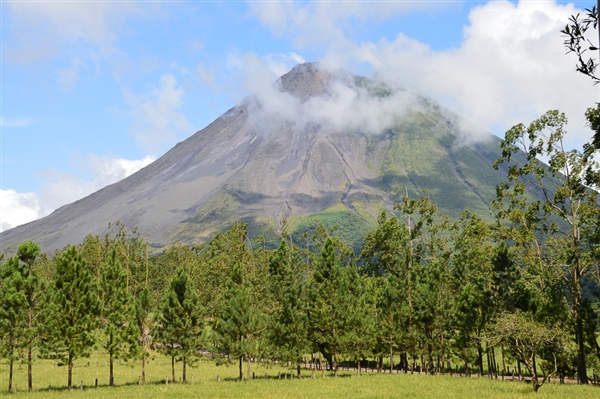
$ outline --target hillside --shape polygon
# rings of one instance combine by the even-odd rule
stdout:
[[[480,134],[476,143],[461,128],[460,118],[429,99],[346,73],[321,70],[316,64],[307,63],[297,66],[279,79],[275,86],[264,89],[277,101],[270,103],[268,97],[250,96],[209,125],[177,145],[153,163],[127,178],[71,204],[62,207],[46,217],[4,232],[0,236],[6,251],[25,240],[34,239],[48,252],[81,241],[88,234],[105,234],[109,222],[121,221],[130,228],[137,227],[155,249],[159,249],[175,241],[191,244],[200,243],[235,220],[241,219],[249,223],[251,233],[256,234],[271,229],[278,230],[284,218],[295,232],[307,231],[316,219],[329,225],[338,224],[344,238],[354,245],[375,221],[382,209],[389,209],[406,192],[415,198],[426,188],[444,213],[456,216],[469,207],[484,216],[490,214],[487,208],[495,195],[495,185],[504,179],[505,173],[492,169],[492,163],[499,155],[499,139],[489,134]]]

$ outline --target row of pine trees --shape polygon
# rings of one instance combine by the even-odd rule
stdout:
[[[172,245],[159,255],[149,257],[147,241],[118,222],[105,237],[87,236],[82,244],[70,246],[49,256],[33,242],[22,243],[14,256],[4,260],[0,267],[0,351],[9,366],[9,390],[12,383],[12,367],[18,360],[27,363],[29,390],[33,388],[33,369],[37,357],[57,358],[67,367],[68,388],[72,388],[72,362],[99,347],[110,359],[109,383],[113,386],[113,362],[118,359],[140,359],[143,383],[149,350],[157,350],[172,358],[172,380],[180,363],[183,383],[187,378],[187,369],[205,354],[220,363],[236,363],[240,379],[249,378],[253,361],[277,361],[292,365],[299,372],[304,362],[326,364],[336,376],[341,364],[356,364],[360,375],[361,360],[374,359],[381,369],[446,373],[451,362],[467,373],[507,373],[507,365],[518,363],[530,373],[536,391],[550,376],[571,377],[587,384],[589,372],[600,367],[600,348],[598,344],[597,288],[599,281],[600,206],[594,188],[598,167],[590,157],[561,147],[565,117],[552,111],[527,127],[520,124],[508,132],[497,167],[507,172],[507,182],[497,187],[497,199],[490,207],[493,218],[484,219],[467,209],[456,221],[440,213],[431,197],[403,198],[391,211],[380,213],[375,229],[366,233],[362,247],[355,252],[322,224],[300,237],[292,237],[284,223],[278,237],[249,239],[246,225],[238,222],[200,246]],[[549,159],[548,167],[539,162],[538,157]]]

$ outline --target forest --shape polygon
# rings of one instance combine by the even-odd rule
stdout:
[[[253,363],[278,362],[294,368],[299,376],[301,368],[329,370],[336,376],[340,367],[355,367],[359,376],[365,364],[383,371],[509,375],[507,364],[518,364],[519,374],[527,373],[536,392],[549,378],[597,384],[600,354],[597,308],[600,283],[600,205],[597,198],[600,169],[590,152],[563,149],[566,117],[558,111],[550,111],[529,125],[519,124],[507,132],[496,167],[506,171],[506,182],[497,187],[497,198],[490,206],[490,217],[485,218],[467,210],[455,221],[441,214],[426,191],[420,198],[407,198],[380,214],[376,228],[366,233],[360,252],[354,250],[321,224],[300,237],[291,236],[284,220],[277,238],[249,238],[247,225],[237,221],[202,245],[192,246],[174,243],[158,255],[150,256],[148,244],[138,231],[116,222],[105,237],[88,236],[80,243],[46,255],[35,242],[22,242],[14,256],[3,259],[0,268],[0,353],[9,371],[8,388],[10,392],[14,364],[27,364],[29,391],[33,386],[36,358],[53,358],[65,367],[69,389],[73,388],[72,363],[95,349],[103,350],[110,362],[109,386],[114,384],[113,365],[116,360],[141,359],[141,384],[145,383],[145,367],[150,351],[157,351],[171,358],[171,380],[187,382],[189,369],[202,357],[239,367],[239,380],[250,379]],[[590,123],[600,120],[600,106],[587,112]]]

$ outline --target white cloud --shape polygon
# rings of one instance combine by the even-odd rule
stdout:
[[[205,87],[207,87],[214,91],[218,89],[215,85],[216,75],[216,68],[212,67],[202,64],[198,64],[197,68],[196,68],[199,79],[201,84]]]
[[[280,76],[286,73],[294,66],[306,62],[306,60],[301,56],[294,52],[288,54],[280,53],[267,55],[266,60],[267,65],[270,71],[272,71],[275,75]]]
[[[302,47],[313,44],[321,44],[326,43],[338,45],[347,42],[347,38],[354,26],[369,19],[379,21],[385,20],[413,10],[445,6],[444,3],[438,3],[425,0],[405,1],[375,2],[365,1],[343,2],[332,2],[316,1],[312,2],[294,1],[249,2],[251,12],[277,36],[289,35],[293,38],[297,46]]]
[[[586,108],[598,101],[599,87],[593,86],[591,81],[575,71],[575,57],[566,55],[560,31],[567,23],[569,16],[581,12],[571,4],[559,5],[554,2],[527,2],[494,1],[472,9],[469,15],[469,25],[464,27],[464,38],[459,47],[438,51],[432,50],[429,46],[400,33],[393,41],[383,39],[377,42],[354,43],[350,40],[347,26],[357,20],[384,18],[407,11],[413,7],[425,7],[422,3],[402,3],[398,4],[357,2],[343,7],[336,3],[278,3],[252,3],[251,7],[258,18],[275,33],[295,39],[298,46],[313,43],[324,45],[329,49],[320,63],[329,68],[350,67],[357,64],[370,65],[377,78],[398,87],[405,87],[432,97],[464,117],[471,126],[478,126],[501,135],[514,124],[521,122],[527,123],[552,108],[566,112],[571,122],[569,126],[569,145],[579,146],[590,138],[592,132],[586,127],[583,114]]]
[[[8,118],[0,117],[0,124],[3,128],[18,127],[25,127],[30,125],[34,122],[31,119],[27,118]]]
[[[368,133],[377,133],[394,125],[402,115],[411,110],[421,109],[412,93],[405,90],[396,90],[388,96],[380,98],[369,94],[367,88],[355,86],[353,79],[341,70],[327,70],[319,65],[322,80],[330,80],[329,76],[333,74],[332,83],[322,95],[302,98],[282,90],[276,81],[277,73],[270,59],[264,60],[253,54],[246,54],[240,57],[244,78],[243,87],[250,96],[251,116],[264,126],[263,131],[268,132],[268,127],[275,119],[294,123],[301,128],[308,123],[317,123],[336,130],[358,130]]]
[[[598,87],[594,87],[589,80],[574,71],[575,57],[566,56],[560,31],[566,24],[569,16],[578,12],[572,4],[563,6],[550,2],[521,2],[514,4],[507,1],[498,1],[474,8],[469,15],[470,25],[464,29],[465,39],[459,48],[442,51],[433,51],[427,46],[400,34],[393,42],[383,40],[376,44],[370,43],[357,46],[353,55],[359,60],[370,63],[383,79],[409,84],[417,89],[434,97],[478,125],[501,134],[513,125],[520,122],[527,123],[549,109],[559,109],[566,112],[571,119],[571,143],[578,146],[592,134],[585,126],[583,115],[586,108],[593,105],[598,97]]]
[[[6,190],[0,190],[0,232],[25,223],[29,222],[38,218],[40,214],[41,209],[39,197],[36,193],[19,193],[11,189]]]
[[[72,90],[79,77],[79,70],[83,63],[80,57],[74,57],[69,68],[62,69],[58,71],[58,80],[61,86],[64,91],[68,91]]]
[[[192,132],[193,128],[186,118],[184,114],[178,111],[182,104],[183,89],[178,87],[175,77],[170,74],[161,75],[158,87],[150,87],[147,93],[134,94],[125,89],[124,93],[125,99],[130,108],[129,115],[133,119],[133,124],[129,131],[139,145],[150,153],[155,153],[161,149],[164,144],[172,142],[180,134],[187,136]]]
[[[93,65],[96,73],[108,64],[117,78],[131,62],[119,44],[120,36],[130,28],[127,22],[131,21],[131,17],[158,16],[162,18],[161,5],[156,3],[87,1],[56,1],[50,0],[26,1],[15,0],[6,3],[7,27],[3,39],[4,62],[16,63],[30,67],[47,69],[50,64],[42,62],[52,58],[52,66],[61,65],[53,71],[60,86],[66,91],[71,90],[79,79],[82,72],[81,67]],[[135,73],[140,73],[141,68],[137,68]]]
[[[81,161],[79,167],[89,173],[90,179],[83,179],[74,175],[51,169],[40,172],[39,176],[43,179],[41,193],[19,193],[12,189],[0,190],[1,210],[0,208],[1,231],[9,229],[45,216],[62,206],[82,198],[108,185],[121,180],[153,162],[155,158],[151,156],[147,156],[139,160],[132,160],[91,154]]]
[[[13,61],[26,62],[33,62],[42,57],[60,52],[64,47],[82,44],[93,47],[103,54],[119,52],[114,44],[117,38],[117,30],[123,25],[125,17],[134,14],[140,15],[142,11],[138,4],[127,2],[114,3],[110,2],[58,2],[50,1],[14,1],[6,3],[12,22],[10,36],[18,46],[9,46],[5,55]]]

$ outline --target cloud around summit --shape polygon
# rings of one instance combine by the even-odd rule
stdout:
[[[404,87],[432,97],[464,118],[469,125],[477,126],[501,136],[514,124],[522,122],[527,123],[550,109],[558,109],[565,112],[570,119],[568,145],[579,146],[592,136],[584,121],[584,111],[598,100],[598,87],[593,86],[591,81],[575,71],[575,58],[571,55],[566,55],[560,31],[566,24],[570,16],[582,12],[572,4],[560,5],[555,2],[495,1],[473,8],[469,14],[469,24],[464,27],[463,41],[458,47],[435,51],[428,45],[400,33],[391,40],[384,38],[376,42],[353,42],[348,36],[346,27],[355,20],[385,18],[384,8],[365,9],[365,2],[329,19],[324,17],[332,14],[334,5],[296,2],[257,3],[251,6],[257,18],[276,35],[294,40],[299,50],[313,41],[327,47],[320,63],[329,68],[346,68],[350,70],[367,67],[371,75],[393,86]],[[398,5],[390,11],[398,13],[411,11]],[[301,20],[318,21],[303,29]],[[292,11],[299,13],[297,17],[281,17]],[[246,63],[247,72],[255,68],[254,64]],[[426,6],[417,2],[414,7]]]

